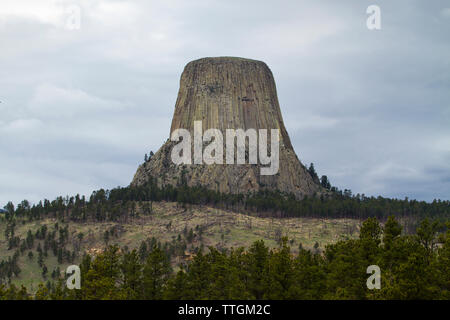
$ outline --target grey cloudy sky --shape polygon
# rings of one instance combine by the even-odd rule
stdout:
[[[428,200],[435,198],[450,199],[450,3],[446,1],[393,0],[349,1],[205,1],[143,1],[73,1],[1,0],[0,9],[0,208],[10,199],[16,203],[25,198],[33,202],[62,195],[88,194],[95,189],[128,185],[145,153],[157,150],[168,137],[181,73],[186,63],[197,58],[212,56],[237,56],[261,60],[268,64],[274,75],[283,116],[296,152],[304,164],[314,163],[319,174],[327,174],[333,185],[369,195]],[[366,26],[366,8],[373,3],[381,7],[381,30],[369,31]],[[80,30],[68,30],[67,24],[73,4],[81,8]]]

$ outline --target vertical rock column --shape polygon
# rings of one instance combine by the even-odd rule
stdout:
[[[189,130],[193,134],[195,121],[202,121],[202,131],[212,128],[219,129],[223,134],[225,144],[225,129],[269,129],[280,129],[279,172],[275,175],[260,176],[260,164],[220,164],[175,165],[171,160],[171,150],[175,143],[168,140],[154,155],[150,161],[139,166],[131,185],[142,185],[152,176],[161,185],[180,183],[182,172],[189,186],[201,185],[211,189],[229,193],[245,193],[264,189],[277,190],[293,194],[298,198],[321,191],[321,187],[313,181],[306,169],[297,158],[284,125],[277,96],[275,82],[271,71],[264,62],[247,59],[230,57],[220,57],[216,58],[205,58],[193,61],[187,64],[181,76],[180,85],[170,132],[180,128]]]

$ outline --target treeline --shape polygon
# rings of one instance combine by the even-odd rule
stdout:
[[[364,222],[358,239],[341,241],[327,246],[323,253],[306,250],[301,247],[298,255],[293,255],[285,237],[278,248],[270,249],[261,241],[255,241],[251,247],[227,250],[210,248],[208,252],[198,251],[192,261],[181,265],[178,271],[174,272],[164,251],[154,241],[151,248],[135,250],[120,249],[116,246],[111,246],[95,257],[85,255],[80,265],[81,273],[81,289],[68,290],[65,286],[64,279],[60,279],[56,284],[41,284],[33,296],[23,288],[0,286],[0,298],[5,299],[197,299],[450,299],[450,231],[439,232],[443,226],[436,222],[432,223],[427,219],[422,222],[415,235],[401,235],[401,225],[393,217],[389,217],[383,228],[375,217]],[[366,283],[369,276],[366,272],[369,265],[378,265],[381,270],[381,289],[368,290]]]
[[[450,216],[450,201],[435,200],[430,203],[423,201],[404,199],[392,199],[380,197],[368,197],[358,194],[353,196],[350,190],[341,191],[334,188],[329,193],[297,200],[291,195],[270,191],[261,191],[257,193],[239,194],[226,194],[200,187],[189,187],[185,185],[158,187],[152,180],[141,186],[118,187],[111,190],[105,190],[101,189],[93,192],[89,199],[78,195],[74,197],[59,197],[53,201],[45,200],[31,206],[29,202],[24,199],[15,209],[12,203],[7,203],[5,219],[9,220],[15,217],[22,217],[31,220],[36,220],[46,217],[55,217],[63,220],[68,219],[72,221],[120,221],[125,222],[142,214],[152,214],[151,201],[175,201],[184,206],[191,204],[208,205],[230,210],[254,214],[261,216],[290,217],[343,218],[354,218],[363,220],[372,216],[385,221],[389,215],[394,215],[398,217],[412,217],[417,221],[427,217],[444,221]]]

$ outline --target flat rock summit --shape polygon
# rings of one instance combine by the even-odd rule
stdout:
[[[225,129],[267,129],[270,137],[270,129],[279,129],[279,171],[273,175],[260,175],[261,164],[220,164],[186,164],[176,165],[171,158],[172,148],[178,143],[169,140],[146,162],[139,166],[131,184],[137,186],[145,183],[152,177],[160,186],[169,185],[177,185],[183,182],[190,186],[200,185],[224,193],[242,193],[255,192],[265,189],[293,194],[298,199],[323,191],[320,184],[312,178],[293,150],[289,136],[284,125],[278,100],[275,83],[271,70],[264,62],[236,57],[216,57],[194,60],[186,65],[181,76],[180,85],[171,127],[170,134],[177,129],[186,129],[194,133],[194,121],[201,121],[203,132],[208,129],[218,129],[225,133]]]

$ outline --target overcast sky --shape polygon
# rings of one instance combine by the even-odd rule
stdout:
[[[197,58],[212,56],[237,56],[261,60],[267,63],[275,77],[283,118],[297,154],[304,164],[314,163],[319,175],[326,174],[337,187],[368,195],[431,200],[435,198],[450,199],[450,3],[446,1],[399,0],[307,1],[212,1],[147,1],[73,1],[1,0],[0,9],[0,208],[8,201],[52,199],[59,195],[90,194],[93,190],[128,185],[146,152],[157,150],[168,137],[181,74],[186,63]],[[381,10],[381,30],[369,30],[366,25],[368,5],[377,4]],[[71,30],[76,24],[76,8],[80,9],[80,29]]]

